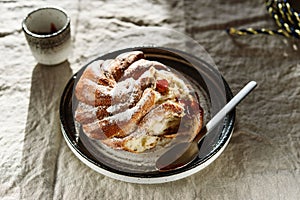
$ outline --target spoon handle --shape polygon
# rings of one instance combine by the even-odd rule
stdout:
[[[206,125],[206,131],[207,133],[211,131],[222,119],[223,118],[235,107],[256,87],[257,83],[255,81],[251,81],[241,90],[215,115]]]

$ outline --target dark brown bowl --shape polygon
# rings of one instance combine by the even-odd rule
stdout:
[[[76,82],[89,63],[88,63],[71,78],[66,86],[61,98],[60,109],[60,116],[63,135],[69,147],[79,159],[96,171],[103,174],[116,179],[128,182],[141,183],[160,183],[177,180],[188,176],[201,170],[217,158],[225,148],[229,141],[232,133],[235,120],[235,110],[231,111],[224,119],[214,130],[215,134],[209,134],[199,145],[201,146],[198,158],[193,162],[185,167],[177,170],[165,172],[160,172],[157,170],[150,170],[144,171],[139,169],[137,162],[126,167],[120,160],[120,164],[117,159],[112,160],[109,156],[102,154],[91,139],[87,138],[80,128],[76,129],[73,117],[74,106],[76,106],[76,100],[73,95],[74,86]],[[92,61],[100,59],[104,60],[114,58],[121,53],[136,50],[143,51],[147,60],[154,60],[162,63],[178,71],[195,84],[195,86],[203,89],[208,97],[209,115],[213,115],[223,107],[232,97],[232,93],[227,83],[215,68],[204,61],[186,53],[178,50],[166,48],[154,47],[135,47],[112,52],[98,57]]]

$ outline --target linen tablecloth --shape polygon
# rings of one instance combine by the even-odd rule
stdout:
[[[0,62],[0,199],[163,199],[280,199],[295,200],[300,198],[300,79],[299,40],[285,37],[260,35],[237,37],[230,37],[225,30],[230,27],[257,27],[276,28],[274,21],[270,18],[262,1],[256,0],[217,0],[213,1],[163,0],[140,1],[136,0],[120,1],[114,0],[104,1],[7,1],[0,1]],[[167,27],[188,35],[201,44],[208,52],[229,84],[235,94],[250,80],[258,81],[258,87],[237,107],[235,128],[230,142],[220,157],[205,169],[189,177],[176,181],[163,184],[142,185],[123,182],[109,178],[94,171],[78,160],[68,147],[61,134],[59,118],[59,101],[66,83],[70,78],[88,59],[88,52],[97,46],[101,47],[101,41],[115,38],[118,34],[132,28],[146,26]],[[47,5],[53,5],[63,7],[71,17],[71,23],[73,50],[68,61],[54,67],[46,67],[39,64],[33,58],[21,29],[22,19],[33,9]]]

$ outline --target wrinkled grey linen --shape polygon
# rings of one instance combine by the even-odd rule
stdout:
[[[185,0],[127,1],[0,1],[1,18],[0,23],[0,113],[0,199],[7,199],[187,199],[282,199],[295,200],[300,198],[300,77],[299,40],[277,36],[260,35],[239,37],[231,37],[224,30],[229,27],[276,27],[273,21],[268,15],[262,1],[239,0],[191,1]],[[211,56],[235,94],[249,80],[258,81],[258,87],[237,108],[235,129],[230,142],[220,157],[205,169],[187,178],[169,183],[153,185],[141,185],[118,181],[97,173],[81,162],[69,149],[61,134],[59,120],[59,101],[66,82],[88,59],[91,49],[101,46],[101,41],[115,38],[120,32],[139,26],[158,26],[167,27],[189,35],[201,44]],[[53,4],[64,8],[71,17],[73,51],[68,61],[54,67],[47,67],[37,64],[30,52],[21,29],[21,21],[29,11],[40,6]]]

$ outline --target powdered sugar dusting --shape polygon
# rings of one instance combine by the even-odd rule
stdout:
[[[123,96],[125,94],[131,93],[134,89],[136,84],[134,79],[130,78],[123,81],[119,82],[118,83],[112,90],[111,93],[112,98],[117,98],[115,97]]]
[[[145,136],[162,137],[162,139],[166,137],[170,140],[175,137],[181,123],[184,123],[185,129],[188,129],[187,123],[180,120],[186,115],[190,116],[187,118],[192,118],[188,108],[191,101],[197,101],[194,90],[187,79],[160,62],[141,59],[135,61],[130,65],[120,71],[118,67],[131,60],[130,56],[136,52],[129,52],[118,56],[114,61],[109,60],[102,63],[100,71],[104,70],[105,76],[111,74],[111,79],[116,79],[117,83],[112,88],[104,85],[98,85],[96,82],[87,84],[89,90],[93,93],[94,90],[96,98],[101,98],[103,94],[109,97],[109,104],[105,111],[107,114],[103,119],[99,119],[99,128],[104,127],[103,131],[107,129],[107,132],[112,132],[108,139],[113,144],[113,137],[127,137],[123,140],[125,148],[127,142],[133,141],[137,138]],[[138,151],[136,149],[143,151],[156,146],[154,144],[147,147],[139,149],[138,147],[145,147],[139,143],[143,141],[136,140],[138,146],[133,145],[129,151]],[[196,122],[191,126],[199,127]],[[118,75],[109,73],[117,71]],[[186,130],[188,132],[192,131],[191,136],[196,131]],[[96,67],[92,73],[96,73],[97,69]],[[112,129],[106,124],[111,124]],[[143,138],[147,141],[147,137]],[[94,95],[89,95],[90,98]]]
[[[151,99],[151,93],[148,91],[153,90],[148,88],[148,89],[145,90],[142,97],[136,105],[136,106],[133,107],[124,111],[125,112],[121,112],[107,118],[108,121],[112,123],[125,122],[130,121],[128,120],[132,119],[133,114],[137,113],[146,102],[150,97]],[[112,109],[110,106],[110,110]]]

